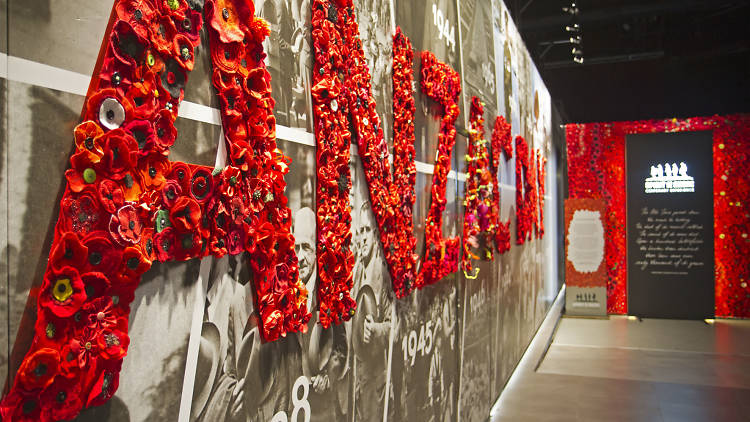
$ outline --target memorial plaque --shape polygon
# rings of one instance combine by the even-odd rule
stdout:
[[[630,135],[626,137],[627,197],[627,245],[629,314],[643,317],[694,319],[712,318],[714,314],[713,178],[712,157],[712,131]]]

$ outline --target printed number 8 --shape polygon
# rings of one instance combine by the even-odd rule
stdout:
[[[270,422],[298,422],[298,419],[300,410],[304,410],[304,422],[310,422],[311,409],[308,399],[310,383],[306,376],[301,376],[296,380],[292,389],[292,400],[294,407],[290,418],[287,418],[287,415],[285,411],[280,411],[274,415]],[[300,386],[302,389],[302,398],[299,397],[299,392]]]

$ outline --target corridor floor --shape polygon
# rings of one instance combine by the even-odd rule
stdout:
[[[585,319],[562,317],[550,345],[549,338],[553,334],[556,318],[547,318],[492,412],[490,421],[553,421],[562,422],[617,421],[680,422],[703,421],[750,421],[750,321],[720,320],[713,322],[646,319],[640,321],[622,316],[613,316],[608,319]]]

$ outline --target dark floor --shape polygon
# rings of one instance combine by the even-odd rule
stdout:
[[[577,421],[664,421],[750,421],[750,321],[718,320],[710,324],[700,321],[682,321],[647,319],[641,321],[615,316],[608,319],[594,319],[562,318],[546,356],[544,352],[556,321],[555,314],[560,305],[556,304],[509,383],[492,412],[491,421]]]

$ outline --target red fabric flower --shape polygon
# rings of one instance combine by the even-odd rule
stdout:
[[[77,417],[83,407],[83,403],[81,399],[82,388],[81,387],[81,380],[77,378],[69,378],[61,376],[56,376],[54,381],[41,395],[40,400],[42,415],[42,419],[47,419],[52,421],[71,420]]]
[[[71,162],[72,168],[67,170],[65,174],[70,189],[74,192],[80,192],[88,186],[93,185],[98,179],[102,177],[101,165],[99,164],[101,157],[87,150],[80,150],[71,157]]]
[[[198,203],[191,198],[183,196],[176,201],[175,205],[170,212],[170,220],[173,224],[176,230],[181,231],[192,231],[198,228],[201,217],[201,209]]]
[[[60,360],[59,352],[55,350],[47,348],[43,348],[35,351],[26,358],[22,363],[18,371],[18,383],[28,391],[42,389],[46,388],[52,382],[58,371]]]
[[[184,163],[178,162],[172,162],[171,170],[167,178],[174,181],[180,185],[182,193],[187,194],[189,191],[191,186],[192,174],[190,166]]]
[[[133,290],[140,279],[140,276],[150,268],[151,263],[138,247],[131,246],[125,249],[122,256],[122,261],[116,275],[117,281],[126,285],[131,285]]]
[[[242,42],[245,37],[246,25],[253,20],[254,12],[254,7],[253,2],[238,0],[210,0],[206,2],[205,10],[207,19],[210,23],[212,29],[216,31],[222,43]]]
[[[101,136],[104,132],[99,125],[92,121],[85,121],[77,126],[74,131],[74,135],[77,151],[81,151],[85,150],[90,152],[100,158],[103,154],[103,145]]]
[[[182,193],[182,188],[178,182],[174,180],[167,180],[164,184],[161,189],[161,198],[162,202],[167,208],[171,208],[175,205],[176,201]]]
[[[83,244],[88,248],[88,254],[87,265],[83,266],[86,272],[92,271],[106,274],[110,274],[116,269],[120,262],[122,253],[120,248],[115,248],[106,232],[102,231],[98,231],[88,234],[83,240]]]
[[[81,275],[81,277],[88,300],[92,300],[105,294],[108,290],[110,286],[110,282],[105,274],[98,272],[89,272]]]
[[[175,251],[176,247],[175,242],[176,241],[174,228],[170,227],[167,227],[160,232],[154,235],[154,245],[156,253],[156,258],[161,262],[166,262],[172,260],[175,255]]]
[[[79,194],[71,194],[64,196],[61,203],[63,222],[61,229],[66,232],[72,231],[82,236],[100,227],[103,222],[101,212],[98,206],[98,202],[89,191],[83,191]]]
[[[105,142],[104,155],[102,159],[102,168],[106,173],[110,177],[118,180],[124,177],[125,172],[133,168],[137,162],[138,152],[138,145],[134,138],[123,130],[118,128],[109,132],[105,136]]]
[[[50,419],[42,419],[40,403],[38,392],[29,392],[19,389],[13,388],[9,394],[5,396],[0,404],[0,415],[4,421],[23,422],[46,422]]]
[[[122,359],[101,362],[97,370],[97,375],[86,400],[86,407],[90,407],[102,405],[114,395],[119,385],[119,375],[122,364]]]
[[[110,236],[118,242],[124,245],[129,244],[135,244],[139,242],[141,233],[143,229],[143,225],[139,218],[137,211],[132,205],[126,205],[117,210],[116,214],[112,215],[109,225]]]
[[[49,262],[52,269],[59,270],[66,266],[77,268],[81,268],[85,263],[87,258],[88,250],[82,243],[78,235],[72,232],[66,232],[59,238],[50,254]]]
[[[209,199],[213,189],[213,177],[210,171],[204,167],[193,168],[189,191],[192,198],[199,203],[204,203]]]
[[[203,23],[201,13],[191,9],[185,10],[185,16],[181,21],[176,16],[172,18],[179,33],[183,35],[189,39],[193,46],[198,46],[200,43],[200,33]]]
[[[148,43],[148,41],[143,37],[127,22],[123,20],[118,20],[114,26],[110,38],[110,44],[115,57],[124,63],[128,63],[134,67],[143,60]]]
[[[152,153],[142,157],[139,161],[138,170],[144,187],[150,190],[155,190],[160,189],[165,182],[170,170],[170,164],[167,158],[160,154]]]
[[[50,310],[57,316],[62,318],[69,317],[78,310],[86,299],[85,288],[78,271],[72,267],[64,267],[59,270],[52,270],[48,271],[44,278],[39,295],[39,305]]]
[[[143,38],[149,39],[149,27],[148,23],[152,20],[155,14],[155,9],[151,0],[121,0],[116,5],[117,17],[131,25],[137,34]]]
[[[98,197],[105,211],[109,213],[115,213],[117,209],[123,205],[125,200],[123,191],[119,185],[110,179],[102,179],[98,185]]]

